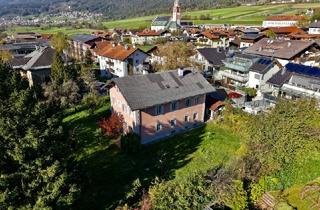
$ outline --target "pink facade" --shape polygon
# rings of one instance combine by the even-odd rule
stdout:
[[[114,111],[123,115],[125,122],[125,130],[127,131],[132,130],[140,136],[142,144],[146,144],[159,139],[170,136],[183,131],[199,126],[204,122],[205,104],[205,94],[184,99],[177,101],[174,106],[171,102],[157,106],[146,108],[142,110],[132,111],[125,99],[117,87],[117,85],[110,89],[111,104]]]
[[[139,129],[135,128],[138,126],[139,118],[139,112],[137,111],[133,112],[128,105],[127,101],[125,99],[117,87],[118,86],[114,86],[114,87],[110,89],[110,96],[111,104],[113,111],[122,115],[124,119],[125,124],[124,126],[124,130],[127,132],[134,130],[138,135],[139,133]]]

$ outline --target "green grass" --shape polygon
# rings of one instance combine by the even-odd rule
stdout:
[[[145,52],[147,52],[153,48],[154,47],[156,46],[154,45],[137,45],[136,47],[140,49]]]
[[[183,12],[183,15],[191,16],[191,21],[197,24],[233,24],[256,25],[261,25],[263,20],[269,15],[277,15],[284,14],[288,15],[292,14],[305,13],[306,8],[311,8],[320,7],[320,5],[315,3],[305,3],[303,4],[293,4],[289,6],[288,4],[274,5],[252,6],[244,6],[228,8],[191,11]],[[152,19],[156,17],[156,15],[150,16],[113,21],[105,22],[104,26],[108,28],[141,28],[150,27]],[[198,20],[199,15],[210,15],[213,20]],[[164,15],[170,15],[169,13]]]
[[[78,174],[84,181],[80,198],[74,207],[77,209],[114,209],[130,190],[133,182],[138,178],[146,189],[158,177],[168,180],[184,181],[186,177],[198,171],[206,171],[229,160],[240,146],[240,139],[229,132],[220,128],[213,124],[209,124],[204,127],[198,128],[192,131],[178,135],[155,144],[143,147],[139,154],[129,155],[123,153],[106,137],[102,138],[96,135],[97,123],[101,117],[106,116],[110,107],[108,99],[105,99],[105,105],[90,114],[87,110],[81,110],[76,111],[73,109],[66,111],[66,116],[64,120],[65,126],[70,129],[74,129],[78,140],[74,166],[78,169]]]
[[[289,4],[273,5],[251,6],[242,6],[229,8],[215,9],[202,10],[194,11],[183,11],[183,15],[191,16],[191,20],[196,24],[212,24],[257,25],[261,25],[263,20],[269,15],[289,15],[296,14],[305,13],[307,8],[313,8],[320,7],[320,5],[316,3],[304,3],[302,4]],[[142,17],[132,18],[121,20],[109,21],[103,22],[104,27],[110,29],[118,28],[139,29],[146,28],[150,27],[152,20],[158,15],[151,15]],[[90,33],[95,30],[89,29],[79,29],[64,27],[55,27],[51,28],[47,27],[14,27],[7,30],[8,33],[27,31],[33,31],[43,33],[48,33],[53,34],[61,31],[69,35],[80,33],[86,34]],[[200,15],[209,15],[213,19],[207,20],[199,20]],[[172,15],[170,14],[158,14],[161,15]]]
[[[275,193],[277,196],[277,200],[283,200],[289,204],[290,206],[300,210],[307,210],[311,209],[312,204],[311,200],[301,198],[301,193],[305,185],[311,181],[316,179],[316,178],[320,177],[320,172],[319,168],[320,164],[320,152],[315,152],[312,154],[308,154],[307,159],[295,168],[290,170],[286,169],[282,170],[281,175],[282,180],[290,185],[286,187],[284,191],[278,191]],[[278,178],[280,177],[275,176]]]
[[[15,33],[16,32],[36,32],[44,34],[55,34],[59,32],[62,32],[67,35],[82,34],[91,34],[91,33],[96,30],[90,29],[78,29],[66,27],[25,27],[20,26],[16,27],[10,28],[6,30],[6,33],[11,34]]]

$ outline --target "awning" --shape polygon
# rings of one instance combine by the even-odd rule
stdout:
[[[222,101],[218,101],[212,105],[209,109],[213,111],[215,111],[222,106],[224,106],[228,103]]]

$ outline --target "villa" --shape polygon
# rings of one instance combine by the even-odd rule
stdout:
[[[153,74],[133,76],[113,79],[113,86],[110,90],[110,95],[112,111],[122,115],[125,121],[124,126],[125,132],[133,132],[139,135],[142,144],[147,144],[155,141],[196,127],[202,125],[205,121],[205,107],[206,95],[215,91],[215,88],[210,85],[200,73],[180,69],[177,71],[170,71]]]

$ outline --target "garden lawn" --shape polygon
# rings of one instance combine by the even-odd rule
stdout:
[[[75,209],[114,209],[119,203],[124,204],[124,200],[126,196],[132,189],[132,183],[138,178],[146,190],[157,177],[166,180],[175,180],[181,182],[185,181],[185,178],[198,171],[206,171],[214,167],[224,163],[234,156],[235,152],[240,147],[240,139],[229,132],[212,124],[207,125],[148,146],[144,146],[137,154],[128,155],[121,152],[113,142],[106,137],[101,138],[96,132],[97,128],[97,122],[101,117],[106,116],[110,107],[108,99],[106,99],[104,106],[90,114],[87,110],[82,110],[75,112],[75,110],[68,110],[64,122],[69,129],[74,129],[76,134],[78,143],[77,152],[74,156],[74,163],[75,167],[84,181],[82,184],[82,190],[79,201],[75,205]]]

